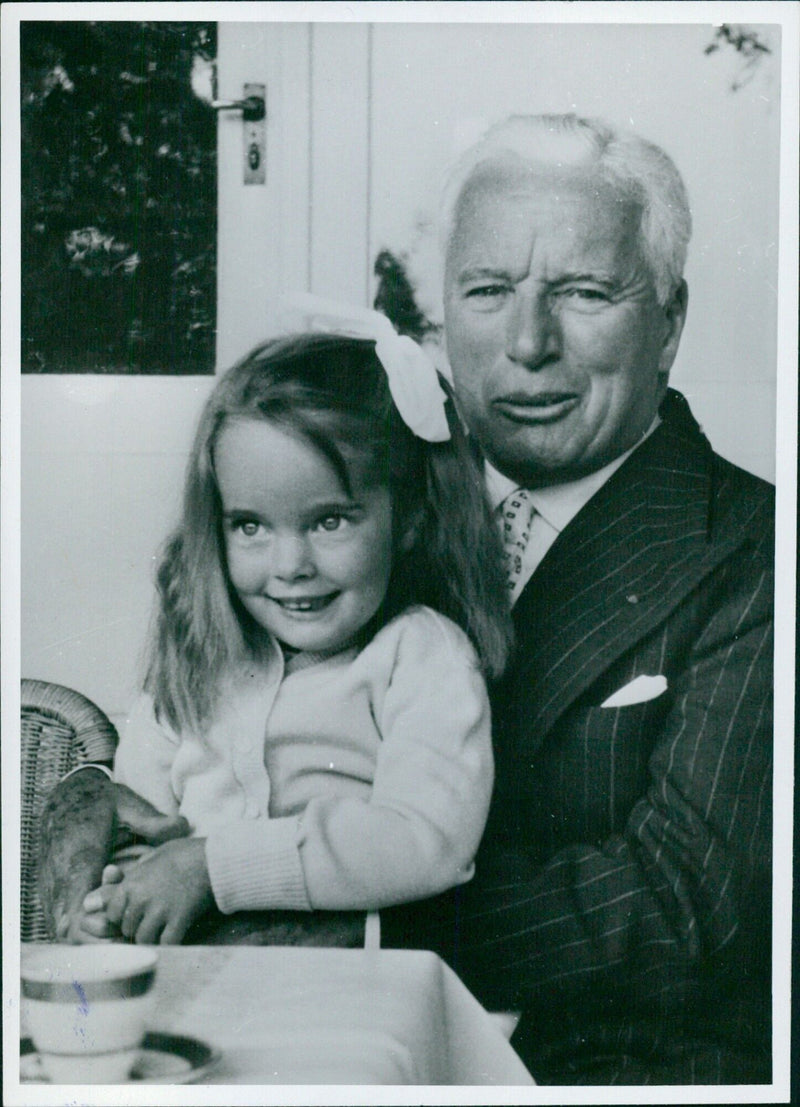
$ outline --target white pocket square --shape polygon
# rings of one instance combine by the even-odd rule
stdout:
[[[660,675],[640,675],[607,698],[601,705],[602,708],[614,708],[627,706],[648,701],[655,698],[667,690],[667,681],[665,676]]]

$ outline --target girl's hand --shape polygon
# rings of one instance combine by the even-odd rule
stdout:
[[[70,930],[63,935],[61,939],[78,944],[118,941],[123,937],[120,928],[111,923],[100,903],[101,897],[93,896],[89,903],[98,905],[92,910],[86,910],[86,896],[81,906],[70,921]],[[117,864],[110,863],[103,868],[101,884],[119,884],[124,879],[124,869]]]
[[[116,873],[106,870],[113,883],[108,880],[86,896],[82,907],[87,914],[100,913],[106,923],[119,928],[124,937],[142,944],[178,944],[194,918],[214,904],[205,856],[204,839],[182,838],[164,843],[126,870],[121,880],[116,881]]]
[[[87,911],[85,904],[88,895],[82,901],[78,900],[68,909],[57,906],[54,912],[54,934],[57,941],[73,944],[81,944],[109,942],[122,938],[120,929],[110,922],[102,909]],[[117,865],[109,864],[104,869],[102,875],[102,884],[119,883],[123,878],[123,871]]]

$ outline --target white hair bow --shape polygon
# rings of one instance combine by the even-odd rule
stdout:
[[[398,335],[389,319],[379,312],[365,308],[353,307],[307,293],[302,293],[281,298],[281,309],[302,315],[305,329],[351,337],[372,339],[376,343],[375,352],[385,371],[393,401],[404,422],[417,437],[429,442],[444,442],[451,438],[445,411],[446,394],[442,388],[434,364],[419,345],[411,337]]]

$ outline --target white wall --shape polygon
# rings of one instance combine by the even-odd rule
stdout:
[[[758,27],[759,33],[776,51],[752,80],[734,93],[729,87],[739,71],[739,60],[730,49],[707,56],[703,52],[715,32],[709,25],[514,24],[508,25],[375,25],[372,44],[372,163],[371,253],[383,246],[404,249],[414,244],[425,299],[434,308],[431,243],[413,229],[433,215],[441,177],[453,156],[488,124],[512,112],[564,112],[603,116],[623,127],[632,127],[668,150],[684,176],[692,203],[694,230],[686,273],[690,289],[689,316],[671,381],[685,392],[719,453],[770,479],[774,479],[779,124],[778,73],[780,38],[776,27]]]
[[[369,298],[369,265],[381,245],[402,249],[413,243],[415,220],[431,215],[443,166],[457,147],[479,124],[511,110],[578,110],[632,123],[669,150],[686,176],[694,207],[696,228],[689,266],[691,310],[675,374],[721,453],[768,477],[774,472],[775,270],[778,109],[775,88],[761,79],[732,94],[728,60],[701,55],[712,28],[488,25],[220,24],[220,95],[237,97],[245,80],[268,84],[267,186],[262,190],[241,187],[241,124],[231,115],[220,122],[219,363],[225,366],[271,330],[273,297],[284,288],[304,288],[365,304]],[[90,696],[115,718],[124,712],[134,689],[151,604],[153,556],[175,518],[186,454],[195,420],[212,378],[24,377],[22,384],[22,675],[66,683]],[[417,263],[430,282],[429,246],[420,239]]]
[[[214,378],[24,377],[22,393],[22,676],[55,681],[82,691],[115,717],[124,711],[135,689],[152,600],[153,555],[176,520],[184,464],[197,414]]]

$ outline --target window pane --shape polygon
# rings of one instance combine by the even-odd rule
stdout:
[[[216,118],[209,104],[216,47],[216,23],[135,22],[24,22],[21,27],[22,133],[22,364],[24,373],[213,373],[216,319]]]

